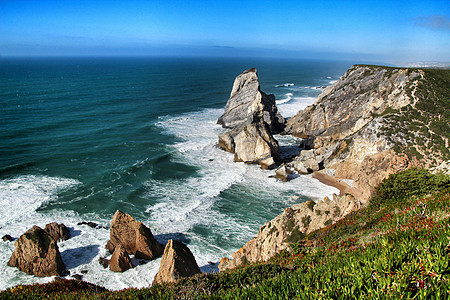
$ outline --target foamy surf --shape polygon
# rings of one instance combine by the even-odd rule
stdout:
[[[78,181],[73,179],[54,177],[30,175],[25,175],[14,178],[0,181],[0,205],[2,208],[0,212],[0,228],[14,221],[20,221],[28,217],[29,214],[34,212],[40,207],[47,202],[56,199],[56,193],[81,183]]]

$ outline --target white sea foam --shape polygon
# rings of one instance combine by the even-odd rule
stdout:
[[[283,83],[285,84],[280,84],[274,86],[276,87],[289,87],[294,86],[294,83]]]
[[[287,93],[285,94],[286,98],[279,100],[276,101],[277,106],[278,105],[286,103],[292,100],[293,94],[294,93]]]
[[[81,183],[79,181],[72,179],[53,177],[29,175],[25,175],[10,179],[7,179],[0,181],[0,206],[2,208],[0,212],[0,228],[11,222],[18,221],[25,218],[45,203],[56,198],[56,193],[62,190]]]
[[[301,110],[305,109],[308,105],[312,105],[318,99],[314,97],[293,97],[290,101],[283,103],[277,104],[278,109],[283,117],[291,117],[295,115],[299,110]]]
[[[282,209],[295,203],[291,195],[301,195],[319,199],[338,191],[334,188],[324,185],[309,176],[301,176],[289,182],[283,183],[271,177],[273,171],[262,170],[259,166],[233,162],[233,155],[217,148],[217,136],[225,131],[215,122],[223,111],[218,109],[206,109],[199,112],[178,116],[161,117],[157,125],[180,139],[174,146],[173,159],[184,164],[195,166],[198,170],[195,175],[187,178],[159,181],[152,178],[145,185],[149,197],[159,199],[157,204],[147,206],[148,217],[142,220],[152,231],[160,242],[164,242],[168,239],[183,236],[189,241],[189,246],[203,272],[217,271],[217,266],[208,265],[209,261],[218,262],[221,257],[228,256],[257,234],[257,228],[269,220],[261,217],[261,212],[271,211],[275,207]],[[69,211],[38,212],[35,210],[48,201],[56,200],[58,191],[80,183],[75,180],[40,176],[22,176],[17,178],[1,181],[2,206],[15,206],[6,212],[2,212],[0,235],[9,234],[16,238],[34,225],[43,227],[47,223],[55,221],[66,224],[71,229],[73,237],[66,241],[58,243],[63,260],[71,274],[81,274],[84,270],[83,280],[114,290],[130,287],[142,288],[150,285],[159,268],[160,258],[122,273],[116,273],[102,267],[98,262],[99,257],[110,257],[104,246],[109,238],[109,230],[102,228],[95,229],[77,224],[82,221],[91,221],[107,226],[111,219],[102,219],[95,214],[88,218]],[[12,242],[0,243],[0,290],[19,284],[44,283],[53,278],[38,278],[26,274],[6,265],[14,247]],[[252,196],[249,203],[243,202],[245,214],[233,216],[216,209],[216,203],[221,200],[220,193],[239,185],[245,193]],[[280,110],[297,110],[313,102],[314,98],[294,98],[290,101],[279,105]],[[195,227],[213,230],[213,234],[200,234],[195,232]],[[280,139],[281,144],[296,144],[298,139]],[[14,199],[27,206],[23,211]],[[236,248],[228,246],[233,241]]]

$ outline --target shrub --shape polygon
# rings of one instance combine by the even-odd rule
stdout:
[[[450,177],[442,174],[433,174],[424,169],[413,168],[394,174],[392,174],[386,179],[376,188],[370,201],[370,206],[378,206],[385,201],[393,201],[395,202],[406,197],[415,196],[420,196],[434,191],[450,189]]]

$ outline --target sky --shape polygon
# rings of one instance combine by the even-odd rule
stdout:
[[[117,1],[75,0],[71,1],[29,0],[0,0],[0,56],[72,56],[76,55],[103,56],[255,56],[330,59],[376,60],[390,62],[400,61],[407,62],[419,61],[450,62],[450,0],[397,1],[393,0],[339,1],[292,1],[236,0],[218,1],[135,0]]]

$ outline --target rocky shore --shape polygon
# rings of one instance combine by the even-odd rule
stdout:
[[[322,200],[299,203],[285,209],[283,213],[261,226],[256,236],[229,258],[222,258],[218,269],[223,271],[254,263],[267,261],[283,251],[292,251],[291,246],[303,240],[306,235],[344,219],[347,215],[368,205],[368,200],[379,183],[390,175],[417,166],[431,168],[437,172],[449,173],[449,132],[437,132],[436,125],[446,115],[430,115],[428,99],[423,97],[423,85],[434,81],[430,72],[424,70],[358,65],[348,70],[337,82],[325,89],[314,104],[299,112],[289,120],[284,119],[278,111],[274,95],[268,95],[261,91],[256,68],[246,70],[236,78],[224,113],[216,123],[229,130],[218,138],[219,147],[234,154],[234,161],[258,165],[269,170],[267,174],[286,182],[304,174],[310,174],[323,183],[339,189],[339,194]],[[111,219],[110,238],[105,247],[110,252],[111,258],[101,257],[99,263],[113,272],[125,272],[134,267],[132,258],[151,260],[162,256],[160,268],[152,284],[173,283],[200,273],[196,260],[187,246],[180,241],[172,240],[162,246],[154,237],[149,228],[129,215],[118,210]],[[15,241],[15,249],[9,260],[8,265],[35,276],[65,276],[67,272],[58,249],[57,241],[70,239],[70,232],[63,224],[49,223],[44,229],[34,226]],[[298,156],[292,157],[283,156],[278,142],[273,134],[289,134],[304,139]],[[444,147],[422,146],[438,140],[437,136]],[[434,85],[428,85],[432,93],[439,94]],[[2,240],[8,242],[14,239],[5,235]],[[97,224],[85,222],[88,226],[95,228]],[[439,107],[440,103],[435,101],[435,105]]]
[[[432,75],[423,70],[360,65],[356,65],[351,68],[334,84],[324,89],[314,104],[299,112],[287,121],[282,134],[290,134],[303,139],[303,149],[298,156],[284,161],[275,158],[271,167],[276,169],[274,176],[284,181],[296,178],[291,174],[306,174],[314,172],[313,177],[325,184],[338,188],[340,193],[331,199],[327,198],[321,201],[298,204],[286,209],[284,213],[260,227],[257,236],[232,255],[232,259],[223,258],[219,267],[220,271],[260,261],[266,261],[313,231],[334,223],[348,214],[365,206],[375,187],[391,174],[418,166],[427,167],[436,166],[436,170],[446,165],[450,155],[443,147],[424,149],[422,142],[428,144],[430,136],[437,135],[430,128],[446,115],[431,114],[422,93],[423,85],[433,80]],[[246,146],[246,152],[256,152],[255,143],[247,143],[247,135],[242,135],[240,142]],[[436,139],[442,139],[444,144],[448,149],[449,139],[449,132],[443,132]],[[245,84],[239,84],[241,76],[257,70],[251,69],[238,76],[234,84],[246,89]],[[241,115],[245,112],[236,113],[236,110],[248,111],[247,107],[232,106],[234,115]],[[405,120],[403,116],[412,112],[416,119]],[[264,112],[264,108],[263,112],[258,114],[270,116],[274,109]],[[241,149],[234,149],[235,157],[239,157]],[[243,94],[251,98],[254,93],[244,92]],[[407,134],[399,131],[399,127],[408,130]],[[261,160],[246,161],[261,164]],[[244,102],[249,103],[257,100],[252,98]],[[218,143],[223,147],[222,136]],[[437,103],[445,108],[446,103]],[[429,114],[429,119],[420,118]],[[272,131],[262,136],[269,136]],[[276,141],[270,144],[278,145]],[[231,96],[229,102],[233,101]]]

